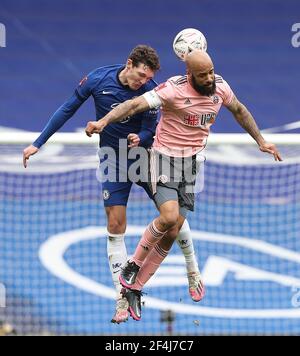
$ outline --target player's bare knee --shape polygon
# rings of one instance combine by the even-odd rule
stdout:
[[[107,227],[109,232],[112,234],[121,234],[125,233],[126,229],[126,222],[118,220],[119,219],[109,219]]]
[[[126,217],[121,216],[115,212],[111,209],[107,209],[107,221],[108,219],[107,227],[108,231],[112,234],[124,234],[126,230]]]
[[[161,215],[160,220],[162,225],[165,227],[165,230],[169,230],[173,228],[176,226],[179,216],[180,215],[175,212],[166,212],[162,214]]]
[[[177,202],[173,201],[169,201],[162,205],[159,210],[160,210],[160,221],[163,227],[164,227],[164,231],[166,231],[173,228],[177,223],[179,218],[179,207]]]

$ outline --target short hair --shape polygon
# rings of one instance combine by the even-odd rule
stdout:
[[[156,50],[149,46],[145,45],[137,45],[132,51],[129,56],[129,59],[131,59],[133,64],[133,66],[137,67],[140,63],[142,63],[148,66],[151,70],[156,71],[160,69],[160,64],[158,55],[156,51]]]

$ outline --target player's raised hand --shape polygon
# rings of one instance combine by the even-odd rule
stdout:
[[[266,142],[260,145],[260,149],[262,152],[266,152],[273,155],[275,159],[275,161],[283,161],[283,160],[275,144]]]
[[[130,148],[138,147],[140,143],[140,137],[136,134],[129,134],[127,138],[129,142],[128,148],[129,147]]]
[[[35,155],[35,154],[40,150],[32,145],[31,145],[29,146],[25,149],[24,148],[23,155],[23,164],[24,168],[27,168],[27,162],[31,156]]]
[[[85,130],[86,134],[88,137],[92,137],[93,134],[100,134],[104,129],[107,125],[106,121],[105,120],[102,120],[98,121],[92,121],[88,122],[88,123]]]

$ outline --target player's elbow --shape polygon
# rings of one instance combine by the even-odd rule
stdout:
[[[72,107],[74,106],[67,104],[69,103],[66,103],[62,105],[60,109],[62,113],[66,116],[70,116],[74,115],[77,109],[78,108]]]
[[[245,114],[245,109],[244,105],[243,105],[239,103],[239,105],[237,105],[234,111],[232,111],[233,114],[237,121],[240,122],[244,120]]]
[[[245,113],[249,113],[249,112],[248,108],[243,104],[244,103],[238,102],[237,108],[236,111],[237,109],[237,114],[240,115],[245,115]]]

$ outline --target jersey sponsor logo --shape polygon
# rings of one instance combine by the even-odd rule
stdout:
[[[88,78],[86,75],[81,81],[80,80],[79,86],[82,86],[87,82]]]
[[[158,114],[159,110],[157,109],[151,109],[153,110],[149,110],[149,115],[154,116],[156,116]]]
[[[108,95],[112,94],[112,92],[103,90],[102,93],[104,95]]]
[[[188,98],[187,98],[184,103],[186,105],[191,105],[192,103],[190,99]]]
[[[216,116],[216,114],[214,113],[210,113],[206,114],[201,114],[203,115],[195,114],[188,114],[184,116],[184,124],[191,127],[205,127],[206,125],[214,123]]]
[[[129,122],[131,119],[131,117],[128,117],[119,122],[120,124],[124,124]]]

